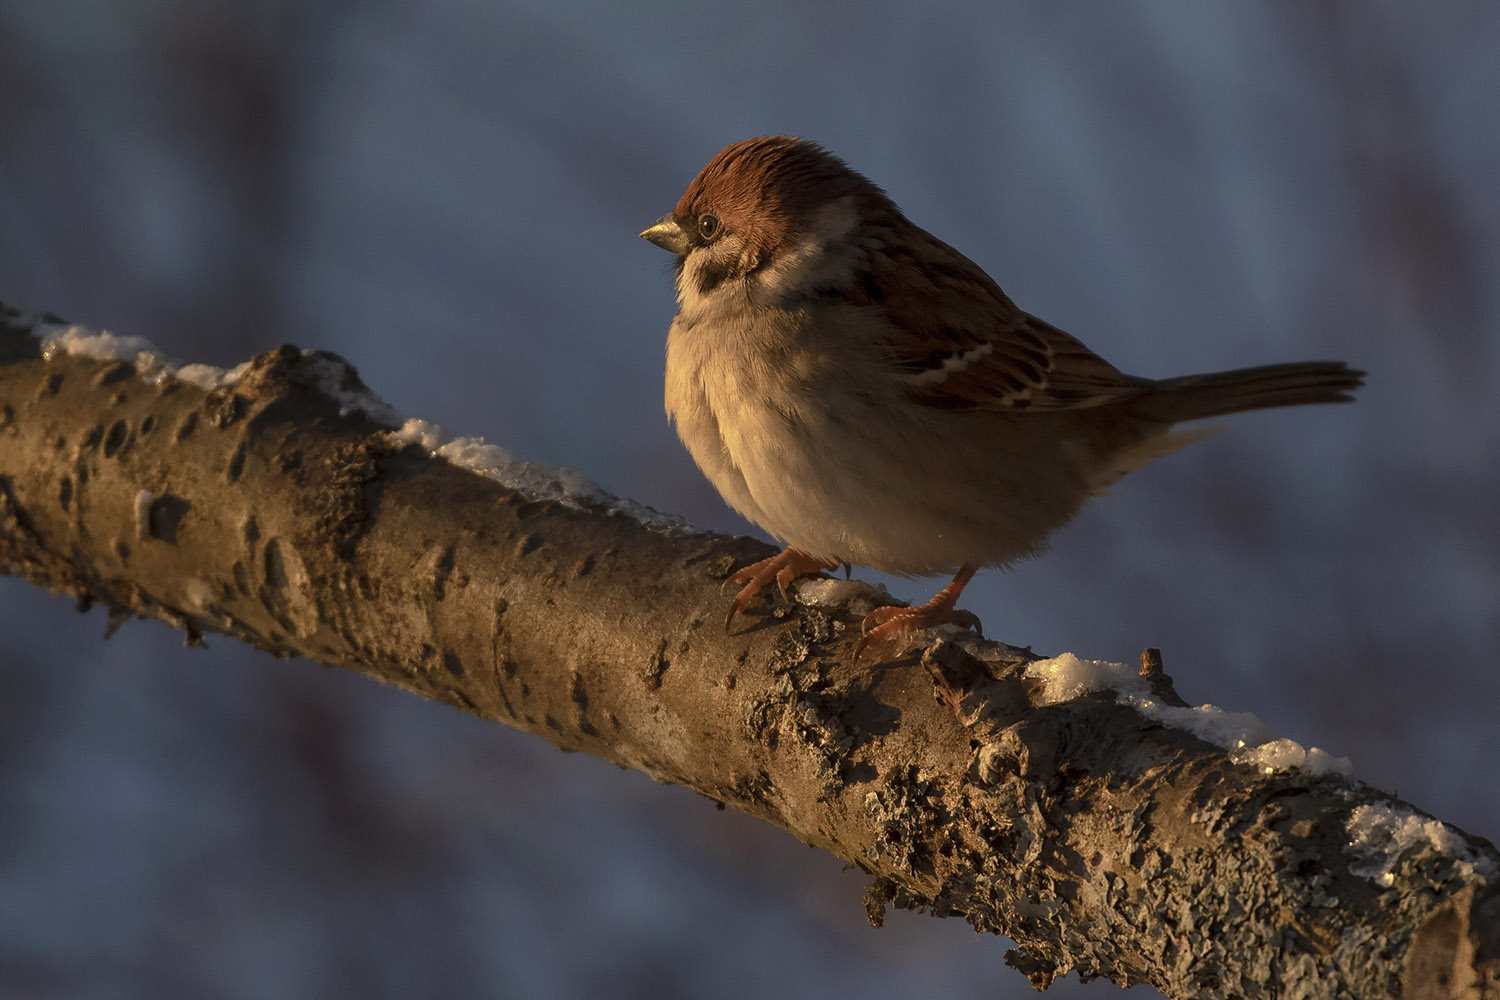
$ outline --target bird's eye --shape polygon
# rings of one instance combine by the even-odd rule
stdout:
[[[705,241],[711,241],[720,235],[723,227],[718,217],[710,213],[705,213],[698,216],[697,223],[699,235]]]

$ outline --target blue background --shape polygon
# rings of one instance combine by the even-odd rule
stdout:
[[[660,409],[663,337],[674,308],[668,256],[636,238],[716,150],[737,138],[777,131],[817,138],[885,187],[910,216],[988,268],[1020,305],[1075,333],[1124,370],[1151,376],[1305,358],[1345,358],[1371,372],[1358,405],[1238,416],[1224,433],[1134,475],[1062,533],[1046,558],[978,578],[964,600],[997,639],[1122,661],[1155,644],[1186,698],[1259,713],[1277,732],[1352,758],[1357,775],[1481,836],[1499,833],[1500,575],[1500,283],[1500,5],[1091,3],[594,3],[13,0],[0,7],[0,297],[156,342],[173,356],[228,365],[284,342],[341,352],[393,406],[538,460],[573,465],[609,489],[717,529],[747,531],[691,466]],[[864,924],[861,878],[783,834],[694,796],[332,669],[272,660],[221,639],[189,652],[166,626],[136,621],[103,642],[104,615],[0,579],[0,995],[22,997],[569,996],[1030,996],[1024,978],[1000,966],[1005,944],[954,922],[897,912],[879,932]],[[890,583],[898,595],[925,599],[937,580]]]

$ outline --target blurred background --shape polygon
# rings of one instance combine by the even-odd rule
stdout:
[[[285,342],[340,352],[397,408],[540,460],[575,466],[609,489],[716,529],[747,532],[695,470],[661,413],[662,342],[674,307],[669,256],[636,238],[723,144],[776,131],[817,138],[885,187],[910,216],[988,268],[1020,305],[1073,332],[1127,371],[1152,376],[1297,359],[1343,358],[1371,372],[1358,405],[1238,416],[1221,435],[1137,473],[1061,534],[1047,558],[979,577],[964,599],[996,639],[1122,661],[1155,644],[1186,698],[1258,713],[1279,733],[1353,759],[1357,775],[1481,836],[1500,835],[1500,531],[1500,127],[1500,5],[1083,3],[646,3],[466,0],[9,0],[0,7],[0,297],[96,327],[148,337],[179,358],[229,365]],[[135,621],[104,642],[104,615],[0,579],[0,995],[16,998],[1030,996],[1025,980],[1000,964],[1007,944],[957,922],[901,912],[871,930],[859,899],[866,880],[779,832],[702,799],[337,670],[267,658],[222,639],[188,651],[165,625]],[[897,595],[925,599],[942,581],[889,581]],[[1055,995],[1116,995],[1071,976]]]

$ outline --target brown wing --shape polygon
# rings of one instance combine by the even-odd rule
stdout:
[[[1120,372],[1070,335],[1018,309],[992,280],[964,256],[924,232],[929,243],[918,254],[907,250],[881,255],[877,267],[901,270],[903,294],[874,302],[888,317],[895,332],[884,345],[895,377],[908,383],[914,401],[945,409],[1041,410],[1091,407],[1140,393],[1148,383]],[[894,279],[889,273],[876,275],[872,287],[894,288]]]

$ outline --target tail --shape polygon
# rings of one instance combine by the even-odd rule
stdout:
[[[1307,404],[1353,401],[1353,392],[1363,384],[1365,372],[1349,368],[1345,362],[1300,362],[1177,377],[1158,381],[1136,404],[1143,415],[1173,423],[1257,409]]]

